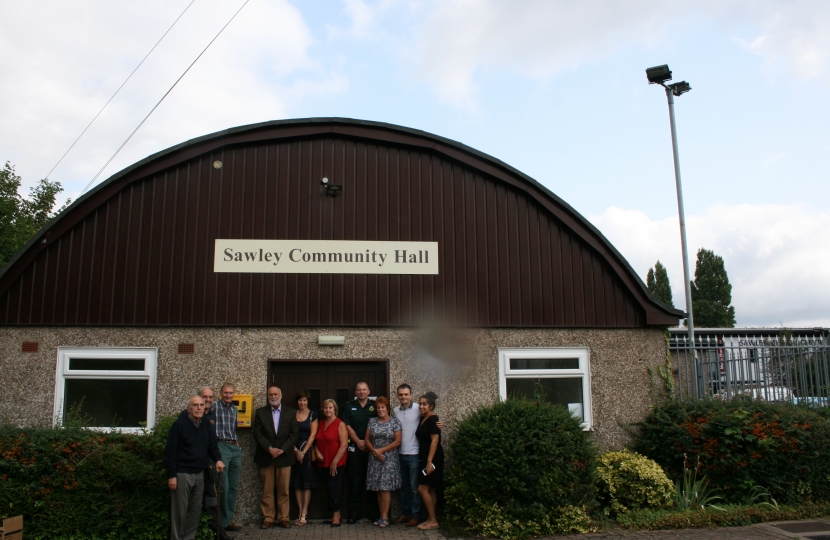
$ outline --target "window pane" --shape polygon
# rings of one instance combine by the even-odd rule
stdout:
[[[80,413],[83,418],[90,417],[92,422],[87,427],[141,427],[141,423],[147,422],[147,405],[149,380],[98,380],[66,379],[65,384],[65,399],[63,416],[66,420],[66,411],[76,409],[80,404]]]
[[[584,421],[584,405],[581,376],[571,378],[506,379],[508,397],[523,397],[534,400],[534,388],[537,382],[541,382],[542,390],[545,395],[545,401],[555,404],[565,406]]]
[[[533,370],[550,369],[554,370],[571,369],[579,369],[579,358],[510,358],[510,370]]]
[[[69,370],[101,370],[124,371],[144,371],[145,367],[145,359],[128,359],[70,358],[69,363]]]

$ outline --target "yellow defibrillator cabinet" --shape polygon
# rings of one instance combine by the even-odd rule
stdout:
[[[233,404],[237,406],[237,428],[249,428],[252,426],[253,408],[253,394],[235,394],[233,401]]]

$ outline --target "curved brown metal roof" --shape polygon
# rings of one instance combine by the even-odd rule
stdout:
[[[421,131],[383,123],[337,118],[320,118],[268,122],[230,129],[194,139],[148,157],[107,179],[52,220],[0,271],[0,325],[175,326],[385,326],[410,325],[437,319],[468,326],[549,327],[632,327],[676,324],[683,313],[656,301],[627,262],[593,225],[544,186],[499,160],[457,142]],[[438,241],[441,251],[441,273],[436,276],[356,276],[308,274],[224,275],[212,274],[212,241],[217,238],[331,239]],[[344,186],[343,197],[324,198],[318,180],[325,175]],[[210,165],[219,158],[227,165],[217,172]]]

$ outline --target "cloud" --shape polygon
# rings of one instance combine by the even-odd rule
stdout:
[[[693,10],[683,3],[642,0],[619,3],[610,3],[598,0],[571,2],[540,0],[522,0],[515,2],[503,2],[496,0],[446,0],[438,3],[420,30],[418,52],[419,69],[423,76],[432,81],[443,99],[460,104],[469,103],[475,91],[475,72],[480,69],[505,69],[533,77],[547,77],[564,69],[575,68],[585,61],[605,54],[621,43],[653,44],[665,30],[670,21]]]
[[[792,327],[830,326],[830,247],[825,240],[830,221],[830,213],[816,211],[804,205],[714,205],[702,215],[687,215],[687,231],[690,254],[690,271],[694,274],[696,251],[702,247],[712,250],[723,258],[733,288],[732,295],[739,326],[777,326],[781,324]],[[685,307],[679,229],[677,217],[654,221],[640,210],[627,210],[610,207],[602,215],[589,217],[623,255],[642,279],[658,259],[666,266],[672,286],[675,305],[681,308]]]
[[[356,36],[361,36],[366,34],[374,19],[375,13],[373,9],[368,4],[362,0],[343,0],[344,10],[352,22],[351,33]]]
[[[23,3],[4,3],[0,9],[0,102],[0,145],[7,153],[1,157],[14,163],[28,185],[43,177],[130,72],[186,6],[190,0],[119,3],[91,0],[69,3],[52,0],[35,0]],[[287,0],[251,1],[194,66],[98,181],[150,154],[193,137],[232,126],[290,116],[291,109],[302,101],[347,90],[349,81],[341,74],[325,70],[308,54],[314,38],[300,11]],[[63,183],[72,197],[78,193],[235,12],[244,1],[204,0],[196,1],[51,177]]]
[[[771,74],[783,71],[789,71],[805,81],[825,75],[830,61],[830,4],[824,0],[801,0],[779,4],[778,9],[772,10],[762,23],[762,33],[750,42],[735,40],[746,50],[763,57],[765,69]]]
[[[667,2],[659,0],[632,0],[627,2],[526,0],[507,2],[496,0],[444,0],[435,3],[430,13],[418,29],[415,61],[419,74],[432,84],[442,100],[464,106],[475,106],[477,72],[488,70],[503,70],[529,77],[543,79],[628,47],[654,46],[678,33],[684,26],[701,21],[713,22],[722,27],[750,27],[761,32],[747,42],[735,38],[746,50],[763,56],[767,67],[783,64],[805,80],[823,73],[830,62],[830,4],[824,0],[804,0],[786,3],[771,0],[748,3],[701,0],[694,2]]]

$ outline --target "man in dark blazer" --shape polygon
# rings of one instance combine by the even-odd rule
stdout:
[[[252,429],[255,445],[254,459],[259,469],[262,485],[261,510],[263,515],[262,530],[277,525],[290,529],[289,512],[289,485],[292,465],[296,462],[294,447],[298,437],[298,427],[295,410],[282,404],[280,387],[272,386],[267,390],[268,404],[256,410]],[[277,505],[275,510],[274,497],[275,490]]]

